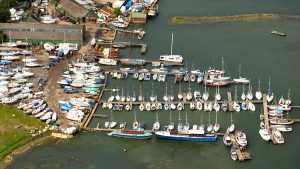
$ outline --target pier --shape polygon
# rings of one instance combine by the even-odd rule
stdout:
[[[264,120],[265,128],[269,130],[269,121],[268,108],[267,103],[266,94],[263,94],[263,108]]]
[[[105,86],[106,88],[107,80],[107,76],[106,76],[104,85],[102,87],[101,91],[98,96],[96,100],[95,101],[95,105],[94,105],[92,110],[85,119],[83,123],[81,124],[80,128],[86,128],[89,124],[92,118],[93,116],[94,118],[94,114],[97,109],[102,96],[104,92]]]

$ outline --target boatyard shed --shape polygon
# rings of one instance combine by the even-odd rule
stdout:
[[[133,23],[146,24],[147,22],[147,15],[144,13],[138,12],[134,12],[132,13],[131,14],[131,19]]]
[[[82,6],[70,0],[60,0],[60,2],[58,6],[57,5],[57,9],[60,13],[72,18],[73,19],[78,21],[79,22],[85,22],[86,16],[89,12],[90,11],[86,9]]]
[[[1,23],[0,26],[0,30],[1,30],[9,37],[14,41],[21,40],[26,40],[30,43],[35,44],[49,42],[57,43],[64,42],[83,44],[83,41],[84,25],[76,25],[56,24],[52,24],[30,23]]]

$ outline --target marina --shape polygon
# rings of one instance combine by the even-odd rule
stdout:
[[[124,1],[117,0],[110,4],[93,5],[94,1],[69,1],[88,11],[86,16],[77,18],[72,21],[72,16],[60,16],[65,1],[54,9],[51,3],[45,8],[50,16],[34,17],[46,26],[57,40],[38,40],[29,37],[30,46],[25,45],[28,41],[15,43],[15,35],[21,35],[21,30],[4,28],[8,36],[7,43],[3,42],[0,48],[1,61],[0,80],[0,101],[19,109],[27,116],[45,122],[56,139],[31,150],[16,158],[9,168],[31,167],[58,168],[70,167],[75,168],[117,168],[121,166],[127,168],[236,168],[293,168],[297,167],[291,161],[295,160],[299,126],[299,91],[296,84],[297,60],[295,55],[299,50],[292,45],[298,38],[293,30],[284,25],[298,24],[284,18],[272,20],[280,15],[262,14],[263,23],[258,19],[240,22],[248,17],[256,17],[256,14],[243,14],[246,7],[237,2],[220,2],[224,7],[228,3],[233,7],[238,6],[239,11],[216,8],[218,13],[209,11],[201,2],[183,4],[175,0],[173,6],[169,6],[169,2],[156,0]],[[39,31],[44,37],[49,38],[45,27],[24,29],[32,35]],[[57,32],[48,25],[58,25],[66,23],[84,28],[57,28]],[[197,24],[190,25],[181,20],[190,18],[178,15],[193,16]],[[70,37],[73,32],[82,33],[79,38]],[[278,10],[275,2],[273,11],[285,13],[283,9]],[[22,13],[18,8],[14,17],[18,18]],[[218,159],[218,163],[211,163],[206,159]],[[245,164],[232,162],[253,160]],[[282,164],[267,163],[271,161],[282,161]],[[284,145],[272,147],[270,143]],[[260,9],[254,8],[254,12],[261,13]],[[195,10],[186,12],[185,7]],[[283,55],[289,58],[282,62]],[[259,6],[264,7],[266,2],[262,2]],[[211,8],[212,2],[205,2]],[[270,30],[283,30],[287,34],[277,31]],[[277,34],[286,38],[276,38]],[[220,25],[220,19],[226,19]],[[69,15],[73,12],[62,12]],[[64,142],[60,139],[71,139]],[[86,9],[88,5],[93,11]],[[29,8],[31,14],[35,12]]]

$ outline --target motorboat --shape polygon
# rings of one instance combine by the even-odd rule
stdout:
[[[274,144],[283,144],[284,142],[285,141],[283,136],[279,130],[273,129],[271,131],[271,136],[274,140]]]
[[[259,133],[263,140],[265,141],[269,141],[271,138],[270,134],[268,129],[264,128],[260,128],[262,129],[259,129]]]
[[[281,132],[291,132],[292,130],[292,126],[286,125],[271,125],[271,128],[274,128]]]
[[[246,134],[241,131],[235,131],[234,136],[235,136],[235,140],[236,140],[239,146],[243,148],[247,146],[247,139]]]
[[[251,102],[248,102],[248,109],[254,112],[256,109],[255,105]]]
[[[233,108],[236,112],[240,112],[241,106],[236,102],[233,103]]]
[[[285,37],[287,35],[283,33],[275,30],[273,30],[269,33],[276,35],[282,36]]]
[[[180,55],[173,55],[173,33],[172,34],[171,53],[170,55],[161,55],[159,58],[159,60],[164,61],[171,62],[182,63],[183,59],[184,58]]]
[[[99,61],[100,64],[105,65],[114,65],[112,66],[117,65],[117,61],[113,59],[107,58],[100,58]]]

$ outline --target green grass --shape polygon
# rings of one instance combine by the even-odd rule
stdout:
[[[32,140],[33,138],[30,133],[30,130],[35,129],[39,129],[44,128],[46,124],[32,117],[25,114],[21,111],[11,106],[0,104],[0,161],[2,161],[7,155],[11,153],[16,149],[24,145]]]
[[[281,17],[280,15],[276,14],[243,14],[241,15],[222,16],[201,16],[195,17],[197,16],[177,16],[172,18],[171,23],[174,24],[198,24],[212,22],[216,22],[235,21],[251,21],[260,20],[277,19]]]

